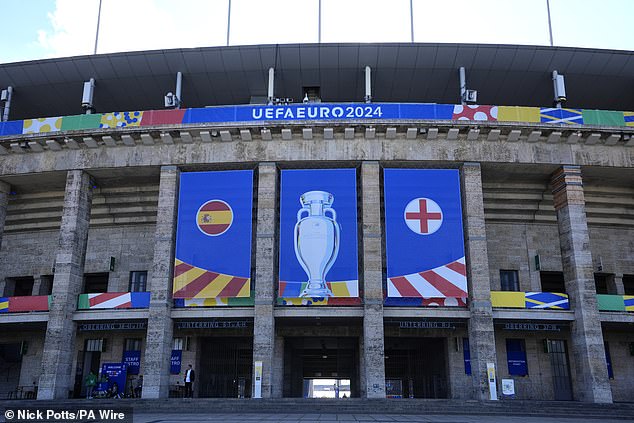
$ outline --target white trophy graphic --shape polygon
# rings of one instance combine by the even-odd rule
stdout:
[[[294,232],[294,248],[297,259],[308,276],[308,285],[302,292],[300,297],[333,297],[332,291],[327,287],[325,277],[337,258],[340,240],[340,229],[336,219],[336,212],[331,206],[334,200],[333,194],[323,191],[310,191],[300,195],[300,203],[302,207],[297,214],[297,221]],[[325,216],[328,211],[332,217]]]

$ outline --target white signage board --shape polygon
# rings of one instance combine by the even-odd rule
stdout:
[[[496,400],[498,399],[497,395],[496,378],[495,366],[494,363],[487,363],[487,377],[489,385],[490,396],[490,400]]]
[[[263,370],[262,372],[263,361],[255,361],[254,366],[254,372],[255,378],[253,398],[262,398],[262,376]]]

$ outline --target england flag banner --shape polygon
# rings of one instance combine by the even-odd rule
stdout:
[[[384,169],[385,221],[387,269],[387,292],[386,305],[461,306],[465,306],[468,295],[463,234],[459,171],[451,169]]]

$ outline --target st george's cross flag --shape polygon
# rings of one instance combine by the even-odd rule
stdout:
[[[433,298],[456,299],[455,304],[464,304],[468,296],[464,248],[459,171],[451,169],[384,169],[385,218],[387,269],[387,296],[395,298],[413,298],[426,299]]]
[[[250,285],[252,228],[253,171],[249,170],[231,171],[189,172],[181,174],[178,213],[178,221],[174,270],[173,299],[208,299],[250,297]]]

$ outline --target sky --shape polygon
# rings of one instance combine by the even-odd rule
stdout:
[[[319,0],[148,0],[102,0],[97,53],[227,45],[227,29],[229,25],[229,45],[281,43],[311,43],[319,41]],[[410,17],[410,0],[321,0],[321,42],[411,42],[413,17],[414,42],[436,42],[550,45],[546,0],[411,0],[413,13]],[[90,54],[94,53],[99,0],[0,0],[0,40],[0,63]],[[564,46],[634,50],[632,23],[634,19],[634,0],[550,0],[554,46]],[[229,3],[232,12],[228,20]]]

